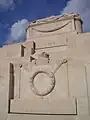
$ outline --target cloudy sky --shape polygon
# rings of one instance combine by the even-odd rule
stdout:
[[[40,18],[47,17],[53,15],[57,15],[67,13],[71,13],[71,12],[75,13],[79,13],[81,16],[84,22],[84,31],[90,31],[90,22],[89,24],[90,18],[90,0],[0,0],[0,46],[2,46],[4,44],[9,44],[17,42],[20,42],[25,40],[25,34],[26,36],[25,29],[26,29],[29,22]]]

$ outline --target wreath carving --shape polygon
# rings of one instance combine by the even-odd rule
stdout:
[[[30,85],[32,92],[39,96],[43,96],[42,97],[47,95],[52,92],[55,86],[56,81],[55,80],[55,74],[59,68],[60,68],[62,64],[66,63],[67,61],[68,60],[65,59],[61,60],[60,64],[55,68],[53,72],[47,71],[49,70],[43,70],[45,69],[41,70],[41,69],[35,72],[30,79]],[[38,90],[35,85],[34,82],[35,77],[39,74],[42,73],[43,73],[47,75],[48,77],[49,75],[50,80],[50,84],[48,88],[46,89],[48,90],[42,91],[38,91]]]
[[[42,70],[35,72],[32,76],[30,80],[30,83],[31,89],[36,95],[41,96],[45,96],[49,94],[51,91],[52,93],[53,88],[54,90],[55,82],[55,77],[53,73],[52,72],[48,72],[44,70],[40,71]],[[50,84],[46,91],[38,91],[34,84],[34,79],[38,74],[42,73],[43,73],[47,75],[48,77],[49,75],[50,80]]]

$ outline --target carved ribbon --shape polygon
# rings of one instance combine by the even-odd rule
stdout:
[[[65,59],[61,60],[61,61],[58,66],[54,69],[53,74],[55,74],[59,68],[60,68],[62,64],[67,63],[67,61],[68,60]]]

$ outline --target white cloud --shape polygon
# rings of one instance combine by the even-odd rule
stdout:
[[[28,25],[29,22],[25,19],[22,19],[22,20],[15,23],[14,23],[10,29],[10,35],[9,33],[8,38],[6,42],[4,43],[9,44],[15,43],[22,42],[25,40],[26,36],[26,29]]]
[[[0,10],[4,11],[2,10],[12,9],[13,11],[14,8],[16,3],[20,4],[22,1],[23,0],[0,0],[0,7],[1,9]]]
[[[61,14],[68,13],[79,13],[81,16],[84,23],[84,31],[90,31],[90,0],[70,0],[67,4],[67,5],[63,10],[61,13]]]
[[[11,6],[14,2],[13,0],[0,0],[0,8],[7,8]]]

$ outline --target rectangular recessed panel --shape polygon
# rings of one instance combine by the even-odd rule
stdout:
[[[36,50],[41,49],[49,48],[53,47],[66,46],[67,46],[67,44],[66,37],[64,36],[56,35],[52,36],[54,37],[50,36],[43,37],[43,41],[42,38],[31,39],[34,41],[35,39],[36,46]]]
[[[17,113],[25,113],[30,114],[28,113],[32,114],[30,113],[43,114],[70,114],[74,115],[78,114],[76,112],[76,107],[75,100],[73,99],[66,99],[68,100],[64,99],[66,100],[51,100],[53,101],[45,100],[32,100],[34,101],[30,100],[12,100],[11,103],[10,108],[10,112]]]

